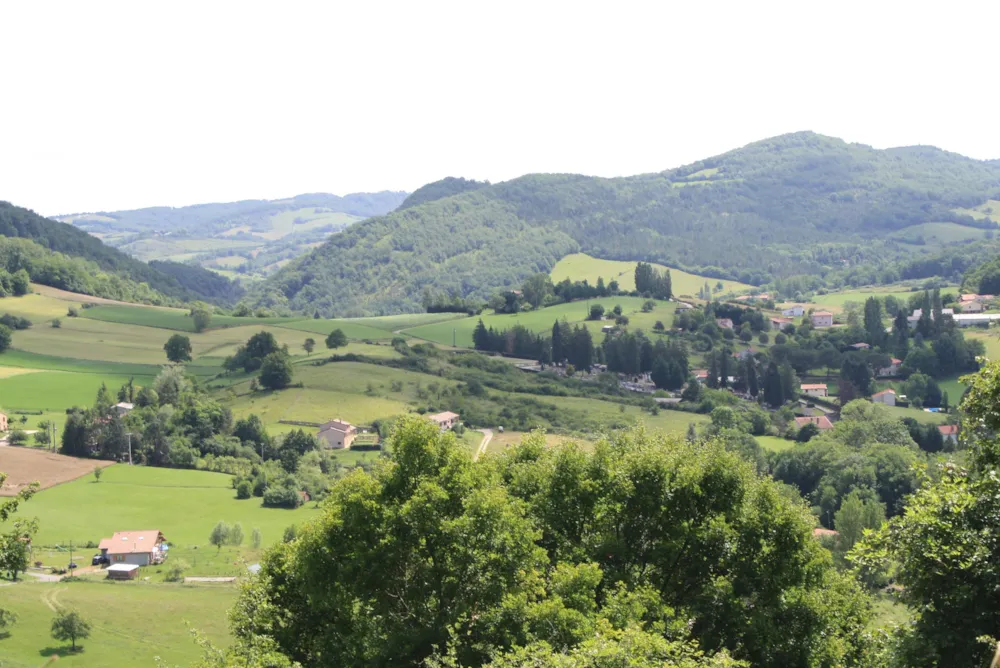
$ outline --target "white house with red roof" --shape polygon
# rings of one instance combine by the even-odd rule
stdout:
[[[800,384],[800,390],[802,394],[815,397],[828,397],[828,388],[827,384]]]
[[[833,314],[828,311],[818,311],[812,313],[810,317],[812,325],[814,328],[833,327]]]
[[[796,417],[795,422],[799,429],[809,424],[812,424],[816,426],[820,432],[833,429],[833,425],[829,418],[825,416],[810,416]]]
[[[102,555],[107,558],[109,564],[131,564],[139,566],[153,565],[162,563],[167,555],[167,548],[163,534],[158,530],[116,532],[111,538],[102,539],[98,546]]]
[[[958,441],[959,428],[958,425],[941,425],[937,427],[944,441],[956,445]]]
[[[889,366],[879,369],[877,375],[880,377],[894,377],[899,375],[901,364],[902,366],[902,360],[896,358],[892,358]]]
[[[896,406],[896,393],[894,389],[890,388],[871,395],[871,400],[875,403],[880,403],[889,406]]]

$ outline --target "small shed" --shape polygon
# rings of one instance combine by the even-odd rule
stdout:
[[[117,563],[110,566],[106,569],[108,579],[115,580],[134,580],[138,576],[139,570],[138,564]]]

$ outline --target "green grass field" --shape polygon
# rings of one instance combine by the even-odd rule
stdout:
[[[903,301],[907,300],[915,291],[907,289],[902,289],[897,285],[895,286],[885,286],[855,290],[848,290],[815,296],[813,302],[817,308],[824,308],[835,313],[841,312],[845,303],[852,302],[863,304],[870,296],[883,297],[891,295]],[[941,289],[942,295],[949,294],[957,294],[957,288],[950,287]]]
[[[112,322],[188,332],[194,332],[194,323],[187,310],[170,308],[109,304],[78,310],[81,317],[107,322]],[[260,318],[213,315],[209,328],[233,327],[243,325],[286,324],[292,319],[286,318]]]
[[[95,543],[117,531],[158,529],[164,533],[172,548],[197,549],[203,552],[217,552],[208,544],[209,533],[218,521],[241,522],[248,541],[253,527],[260,528],[265,546],[278,541],[287,526],[305,521],[315,513],[312,503],[295,510],[262,508],[259,498],[237,500],[228,475],[201,471],[157,468],[116,464],[106,469],[99,482],[88,476],[41,491],[19,510],[19,516],[39,518],[40,529],[35,540],[36,546],[67,546],[71,540],[76,545]]]
[[[39,371],[34,373],[21,374],[0,379],[0,397],[6,409],[16,409],[57,411],[76,406],[92,406],[100,385],[104,382],[113,393],[122,385],[128,382],[129,377],[100,374],[88,374],[54,371]],[[151,385],[153,376],[133,376],[137,385]]]
[[[582,253],[568,255],[558,262],[551,272],[552,281],[558,282],[568,278],[573,281],[587,279],[592,286],[596,284],[598,277],[603,277],[606,283],[616,279],[622,291],[635,290],[634,273],[637,262],[618,261],[598,259]],[[676,269],[670,269],[673,291],[674,295],[696,295],[707,281],[713,289],[719,280],[693,274]],[[739,292],[751,289],[752,286],[734,281],[724,281],[722,293]],[[653,265],[662,270],[667,268],[661,265]]]
[[[930,222],[904,228],[889,234],[891,238],[907,243],[918,243],[922,241],[922,245],[938,245],[979,240],[986,238],[987,230],[946,222]]]
[[[304,383],[304,388],[291,388],[275,393],[248,394],[247,381],[243,381],[232,388],[239,394],[230,407],[237,418],[253,413],[258,414],[270,430],[276,433],[290,430],[296,427],[278,424],[279,419],[320,423],[340,417],[354,424],[367,424],[376,419],[408,412],[410,408],[408,403],[416,398],[416,387],[436,381],[443,386],[450,386],[456,383],[414,372],[360,363],[343,362],[321,366],[296,365],[296,381]],[[401,383],[402,388],[398,393],[391,390],[394,382]],[[373,391],[367,392],[370,384]]]
[[[340,328],[349,339],[358,340],[387,340],[393,337],[392,330],[382,329],[348,319],[327,320],[323,319],[310,319],[290,320],[286,319],[280,323],[284,328],[304,332],[303,337],[310,336],[317,339],[321,347],[326,336],[336,329]]]
[[[797,444],[793,441],[774,436],[764,435],[766,436],[755,436],[755,438],[763,449],[773,452],[781,452],[790,449]]]
[[[136,582],[122,583],[95,582],[53,583],[22,582],[2,589],[3,607],[13,611],[19,618],[9,637],[0,641],[0,664],[5,668],[32,668],[50,663],[57,654],[58,666],[158,666],[154,657],[160,657],[166,666],[187,666],[204,654],[194,641],[190,630],[195,629],[215,646],[224,647],[230,645],[227,612],[236,598],[237,588],[231,585],[171,585]],[[53,639],[49,632],[56,608],[77,610],[92,626],[90,637],[81,642],[82,650],[76,653],[68,653],[69,646]]]
[[[964,208],[955,209],[954,212],[964,215],[968,215],[977,220],[987,218],[996,222],[1000,222],[1000,200],[993,200],[991,199],[980,205],[968,209]]]
[[[616,304],[622,306],[623,314],[629,316],[631,329],[642,329],[650,333],[657,320],[662,321],[667,328],[671,326],[676,303],[670,302],[657,302],[656,308],[651,313],[641,313],[641,306],[646,300],[642,298],[620,296],[561,304],[543,309],[512,314],[484,314],[481,318],[486,326],[499,330],[508,329],[518,324],[536,332],[549,332],[556,320],[572,323],[585,323],[597,342],[601,340],[600,333],[603,326],[615,324],[611,321],[586,321],[590,305],[602,304],[608,314]],[[473,347],[472,334],[479,321],[481,316],[469,317],[410,328],[402,331],[407,335],[445,345],[452,345],[453,340],[458,347]]]

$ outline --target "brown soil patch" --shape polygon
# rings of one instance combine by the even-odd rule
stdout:
[[[38,481],[43,489],[72,480],[92,472],[95,467],[110,466],[114,462],[75,458],[32,448],[8,446],[0,446],[0,471],[9,475],[0,490],[0,496],[13,496],[24,487],[34,481]]]

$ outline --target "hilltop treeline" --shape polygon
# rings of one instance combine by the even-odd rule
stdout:
[[[230,281],[205,269],[169,263],[160,268],[152,267],[102,243],[99,239],[71,225],[47,219],[29,210],[0,201],[0,236],[30,241],[42,249],[62,255],[52,255],[48,262],[70,266],[64,260],[69,259],[81,261],[62,275],[59,271],[40,272],[36,282],[71,290],[70,284],[112,286],[107,288],[90,287],[83,293],[130,301],[147,301],[151,303],[162,303],[167,300],[180,301],[196,300],[217,301],[221,295],[231,294],[235,288],[224,287],[219,281]],[[99,271],[102,275],[88,282],[78,269],[84,267],[90,272]],[[31,254],[36,259],[45,254],[32,249]],[[105,290],[105,294],[98,294],[97,289]],[[179,274],[191,274],[181,279]]]
[[[658,174],[612,179],[567,175],[532,175],[430,201],[355,225],[298,261],[293,262],[254,290],[253,300],[269,307],[301,310],[318,306],[325,315],[377,314],[418,310],[421,287],[428,285],[446,293],[485,301],[498,287],[518,285],[533,273],[548,272],[565,254],[582,251],[603,258],[655,262],[718,278],[729,278],[760,285],[781,277],[840,275],[846,279],[850,268],[869,264],[875,268],[914,256],[914,246],[885,239],[888,233],[923,222],[950,221],[966,226],[995,227],[993,222],[956,214],[954,209],[980,204],[1000,191],[1000,166],[929,148],[877,150],[809,133],[797,133],[759,142],[694,165]]]

